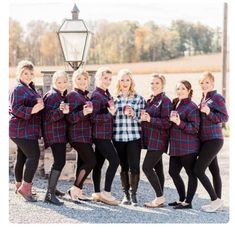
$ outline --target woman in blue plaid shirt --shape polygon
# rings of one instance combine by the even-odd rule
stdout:
[[[143,97],[136,93],[135,89],[135,85],[130,71],[126,69],[121,69],[118,74],[118,79],[116,88],[117,92],[117,97],[115,103],[117,110],[114,122],[114,132],[113,141],[119,156],[121,168],[121,173],[120,173],[124,197],[122,201],[123,204],[130,204],[137,205],[136,193],[138,187],[140,170],[139,166],[140,164],[141,142],[141,133],[140,116],[140,112],[145,106],[145,101]],[[130,189],[131,195],[130,197],[129,189]]]

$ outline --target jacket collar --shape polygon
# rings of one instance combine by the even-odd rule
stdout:
[[[109,89],[105,90],[104,90],[98,87],[96,87],[96,90],[102,94],[103,95],[107,95],[105,96],[111,97],[111,95],[108,90]]]
[[[86,90],[84,91],[80,89],[76,88],[74,88],[74,90],[84,96],[87,96],[89,92],[89,91]]]
[[[213,97],[217,92],[218,91],[214,90],[209,92],[206,94],[206,99]],[[204,93],[203,96],[204,98]]]
[[[58,89],[57,89],[53,87],[52,88],[59,96],[64,97],[67,95],[67,90],[64,91],[62,96],[61,93]]]

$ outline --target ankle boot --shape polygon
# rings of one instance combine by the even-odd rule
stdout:
[[[30,202],[36,202],[37,200],[32,194],[32,183],[28,183],[24,181],[23,182],[19,188],[17,192],[25,198],[25,200],[29,201]]]
[[[134,173],[130,173],[130,185],[131,189],[130,190],[131,194],[131,198],[132,204],[133,206],[137,206],[137,199],[136,195],[139,181],[139,172],[138,174]]]
[[[63,204],[64,203],[58,200],[60,199],[56,198],[55,193],[56,186],[60,175],[61,171],[55,170],[52,169],[49,177],[48,184],[48,189],[46,194],[45,197],[44,201],[50,203],[54,204],[55,205],[59,205],[59,206]]]
[[[121,203],[125,205],[129,205],[131,204],[129,190],[130,187],[129,180],[128,172],[121,172],[120,175],[122,187],[123,193],[124,191],[124,196],[122,201]]]

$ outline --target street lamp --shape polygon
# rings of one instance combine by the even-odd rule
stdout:
[[[88,30],[87,26],[83,20],[78,18],[79,9],[77,8],[76,3],[71,11],[72,15],[72,19],[65,19],[60,28],[58,32],[57,32],[65,61],[69,63],[69,65],[74,69],[72,70],[77,70],[79,67],[85,63],[90,43],[91,36],[92,32]]]

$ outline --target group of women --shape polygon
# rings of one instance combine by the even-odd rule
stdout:
[[[201,207],[204,212],[215,212],[223,206],[223,202],[221,198],[222,186],[218,163],[217,156],[223,145],[222,123],[228,121],[228,115],[223,97],[214,88],[214,76],[209,72],[204,72],[199,81],[202,91],[202,98],[199,106],[192,101],[193,90],[189,81],[183,80],[176,85],[176,98],[171,101],[164,91],[166,81],[164,76],[159,74],[153,74],[150,85],[151,93],[150,97],[146,100],[136,92],[133,78],[130,70],[122,69],[118,73],[115,97],[110,94],[109,89],[112,79],[112,71],[108,68],[102,67],[98,69],[95,76],[96,82],[96,87],[90,98],[88,97],[89,75],[86,71],[80,69],[75,71],[72,76],[73,90],[68,93],[68,77],[65,71],[54,72],[51,90],[45,94],[43,98],[38,94],[33,84],[34,66],[30,61],[21,61],[17,68],[17,75],[18,85],[11,91],[10,100],[10,111],[9,132],[10,138],[17,144],[17,158],[15,167],[16,191],[28,201],[37,201],[36,193],[32,192],[32,181],[36,171],[40,154],[38,140],[43,135],[45,146],[51,148],[54,160],[50,173],[45,201],[57,205],[64,204],[58,197],[64,195],[56,188],[59,177],[66,161],[66,143],[70,143],[77,152],[77,164],[75,182],[67,192],[73,201],[85,201],[90,199],[83,194],[83,185],[86,178],[91,172],[94,185],[92,200],[101,202],[111,205],[116,205],[120,203],[111,193],[112,183],[118,167],[121,166],[120,178],[124,196],[121,203],[128,205],[137,205],[137,191],[140,178],[140,161],[141,149],[147,150],[142,167],[143,171],[154,190],[156,195],[155,199],[144,204],[147,207],[155,208],[163,207],[165,203],[164,192],[164,174],[162,157],[163,153],[168,153],[170,157],[169,164],[169,175],[171,176],[179,196],[175,201],[167,204],[175,209],[187,209],[192,208],[192,201],[197,189],[197,180],[199,179],[211,198],[211,202]],[[109,161],[105,175],[103,191],[101,187],[101,171],[105,160]],[[180,173],[183,167],[188,177],[187,191]],[[208,167],[213,177],[213,185],[210,181],[205,172]]]

